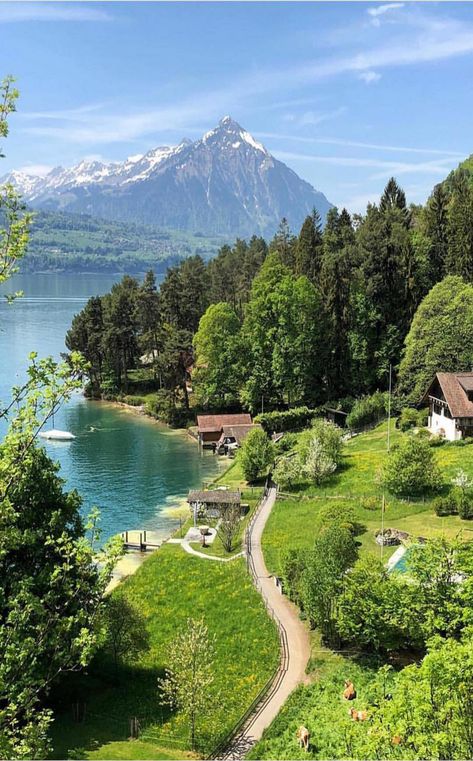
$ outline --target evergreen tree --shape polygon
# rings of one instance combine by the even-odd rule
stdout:
[[[149,271],[140,287],[137,295],[138,301],[138,319],[140,335],[139,340],[140,349],[147,357],[147,362],[151,363],[153,367],[154,378],[157,379],[157,362],[162,346],[161,315],[160,300],[156,285],[156,279],[153,271]]]
[[[80,351],[89,364],[89,377],[91,384],[91,392],[93,396],[99,396],[102,379],[104,360],[103,336],[104,330],[104,318],[101,297],[91,297],[82,311],[78,315],[74,316],[70,330],[67,332],[65,340],[66,346],[70,351]]]
[[[128,371],[134,367],[138,356],[138,350],[137,335],[138,331],[137,298],[139,288],[137,280],[126,275],[121,281],[113,286],[110,294],[106,295],[103,300],[104,310],[104,327],[103,344],[107,365],[113,374],[117,387],[126,391],[128,384]]]
[[[464,174],[459,174],[455,184],[449,208],[448,231],[448,253],[446,259],[446,274],[458,275],[468,282],[473,282],[473,191],[467,178]]]
[[[435,187],[426,205],[425,210],[426,233],[429,239],[430,243],[429,257],[430,261],[430,276],[432,285],[441,280],[446,272],[446,267],[448,252],[448,196],[442,184],[435,185]]]
[[[354,244],[355,239],[350,216],[344,208],[339,216],[337,209],[330,209],[323,235],[323,254],[320,281],[327,321],[327,344],[329,348],[327,355],[327,393],[329,398],[336,398],[351,391],[349,338],[350,320],[350,295],[352,286],[353,272],[356,262],[356,250]]]
[[[295,262],[295,251],[297,242],[297,238],[292,234],[286,218],[283,218],[280,223],[278,229],[269,246],[269,252],[278,254],[282,263],[291,270],[294,270]]]
[[[320,216],[315,208],[311,215],[307,216],[301,228],[297,241],[295,251],[295,265],[294,267],[296,275],[304,275],[310,279],[313,283],[317,283],[319,278],[321,265],[322,253],[322,237]]]

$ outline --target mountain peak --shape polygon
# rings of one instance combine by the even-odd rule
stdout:
[[[73,167],[53,169],[45,178],[28,177],[20,173],[11,174],[9,178],[33,207],[91,214],[98,217],[148,224],[168,229],[197,230],[211,235],[244,236],[256,233],[272,235],[282,217],[288,218],[290,224],[297,228],[315,206],[323,219],[331,205],[326,198],[279,161],[243,127],[227,114],[203,137],[195,141],[184,139],[176,146],[159,146],[141,154],[130,156],[125,161],[105,164],[90,158]]]
[[[229,130],[238,132],[242,131],[242,128],[231,116],[227,115],[220,119],[218,126],[227,130]]]

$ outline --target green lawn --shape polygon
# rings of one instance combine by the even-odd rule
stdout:
[[[54,697],[53,704],[58,712],[53,731],[54,758],[141,759],[187,758],[188,730],[179,714],[171,714],[159,704],[157,681],[166,664],[166,647],[189,616],[203,617],[211,633],[217,636],[216,660],[208,665],[215,673],[215,691],[219,698],[211,723],[205,722],[201,728],[201,750],[204,754],[212,749],[216,736],[230,730],[270,677],[278,661],[278,640],[276,630],[248,576],[243,558],[225,564],[195,558],[183,552],[178,545],[166,545],[151,557],[113,593],[124,595],[141,609],[146,618],[150,639],[150,651],[136,660],[132,658],[121,663],[117,674],[106,654],[99,653],[86,674],[68,678]],[[83,723],[73,723],[71,705],[78,700],[86,703],[86,717]],[[129,718],[139,717],[143,730],[139,742],[129,740]]]
[[[335,502],[353,508],[357,520],[366,530],[358,537],[363,551],[380,554],[381,550],[374,540],[376,530],[381,528],[382,491],[377,478],[387,456],[387,423],[382,423],[373,430],[353,438],[345,445],[342,465],[339,470],[327,483],[320,487],[306,483],[299,484],[292,498],[277,501],[268,521],[263,537],[263,548],[269,571],[277,573],[280,569],[281,553],[288,547],[311,547],[315,538],[318,512],[329,503]],[[452,537],[462,531],[465,539],[473,538],[473,521],[465,521],[455,516],[439,518],[432,509],[432,498],[428,497],[423,501],[402,501],[386,494],[385,526],[402,529],[416,536],[430,537],[441,534]],[[432,450],[437,460],[446,483],[461,467],[473,480],[473,446],[460,446],[445,444]],[[391,443],[395,443],[402,435],[391,422]],[[367,509],[365,496],[376,498],[371,506],[379,509]],[[387,560],[396,547],[383,549],[383,559]]]
[[[327,652],[320,653],[312,662],[313,670],[313,683],[307,686],[301,686],[293,692],[269,728],[265,731],[261,740],[248,754],[248,759],[341,759],[350,757],[350,740],[355,732],[366,732],[366,726],[361,723],[355,723],[348,715],[348,707],[363,710],[369,708],[374,699],[376,668],[379,664],[375,659],[354,659]],[[295,734],[301,725],[307,727],[310,733],[310,746],[308,752],[300,748]],[[342,697],[345,679],[352,679],[357,691],[357,698],[349,704]],[[385,686],[389,690],[389,678]]]

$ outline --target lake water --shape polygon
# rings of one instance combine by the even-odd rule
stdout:
[[[77,488],[84,501],[83,510],[85,515],[92,506],[99,506],[104,539],[122,530],[149,528],[168,534],[177,524],[176,519],[166,514],[166,508],[182,504],[189,488],[198,487],[217,473],[219,465],[216,457],[207,451],[201,453],[196,443],[183,433],[170,430],[136,414],[104,403],[87,401],[78,393],[56,416],[55,427],[73,432],[77,438],[71,442],[44,442],[46,449],[52,458],[60,463],[62,476],[69,488]],[[40,357],[51,355],[57,359],[65,349],[64,338],[74,314],[81,310],[89,296],[106,293],[120,276],[101,275],[30,274],[13,276],[3,288],[3,292],[24,291],[24,297],[9,305],[2,299],[0,303],[0,401],[5,402],[9,397],[10,388],[24,379],[30,351],[37,351]],[[0,428],[0,439],[6,432]]]

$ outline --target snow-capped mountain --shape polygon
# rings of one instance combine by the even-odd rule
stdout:
[[[59,166],[43,177],[35,177],[15,171],[1,179],[0,183],[11,182],[33,208],[84,213],[105,218],[210,234],[249,235],[255,233],[272,234],[283,216],[296,230],[315,206],[323,219],[331,205],[324,195],[275,158],[241,126],[228,116],[220,121],[217,127],[195,142],[186,139],[174,147],[158,147],[142,155],[131,156],[126,161],[106,164],[98,161],[83,161],[68,170]]]

